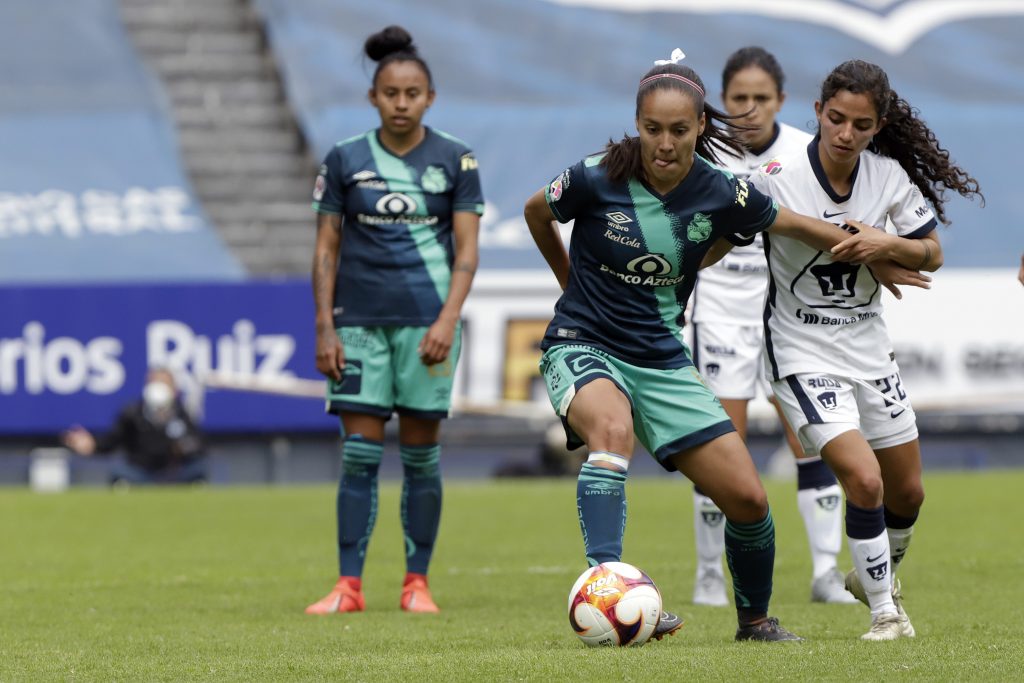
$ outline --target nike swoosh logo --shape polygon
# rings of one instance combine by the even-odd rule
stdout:
[[[827,219],[840,215],[847,213],[846,211],[834,213],[830,213],[826,211],[823,212],[823,216],[826,220]]]
[[[871,563],[869,562],[874,562],[883,557],[885,553],[884,552],[873,558],[869,557],[866,558],[866,562]]]

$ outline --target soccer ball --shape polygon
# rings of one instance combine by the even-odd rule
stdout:
[[[662,608],[661,594],[651,578],[635,566],[621,562],[606,562],[588,569],[577,579],[569,595],[568,603],[569,621],[577,636],[588,646],[640,646],[650,638],[658,624]]]

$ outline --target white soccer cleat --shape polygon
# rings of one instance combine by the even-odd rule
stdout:
[[[725,577],[721,570],[709,568],[704,570],[699,569],[694,588],[693,601],[694,605],[717,606],[725,606],[729,604],[726,592]]]
[[[861,640],[872,641],[890,641],[905,637],[911,638],[915,635],[914,630],[906,614],[892,613],[884,613],[873,619],[870,630],[861,636]]]
[[[847,591],[842,574],[837,568],[833,568],[812,581],[811,592],[811,602],[839,604],[853,604],[857,602],[857,598]]]

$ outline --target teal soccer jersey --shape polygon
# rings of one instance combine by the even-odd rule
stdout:
[[[384,325],[417,326],[433,324],[448,295],[454,250],[452,230],[453,213],[462,211],[483,214],[483,201],[476,159],[464,142],[428,126],[423,142],[402,157],[394,155],[381,144],[377,129],[338,143],[327,155],[315,183],[313,208],[319,213],[343,215],[343,233],[336,284],[334,318],[335,327]]]
[[[736,242],[736,235],[749,237],[772,226],[779,209],[773,200],[738,178],[695,155],[692,169],[678,186],[664,196],[635,178],[619,182],[609,181],[599,155],[584,160],[565,170],[546,189],[546,201],[559,222],[575,221],[571,236],[569,280],[541,346],[545,349],[563,343],[590,345],[635,365],[653,368],[678,368],[692,363],[681,335],[684,308],[692,290],[701,261],[712,244],[721,236]]]

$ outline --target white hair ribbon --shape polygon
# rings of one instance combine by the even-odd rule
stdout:
[[[676,64],[684,59],[685,55],[680,48],[675,48],[672,52],[668,60],[655,60],[653,64],[657,65]]]

